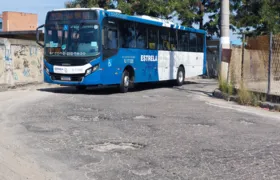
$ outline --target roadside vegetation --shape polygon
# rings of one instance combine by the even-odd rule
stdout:
[[[219,89],[223,94],[224,97],[228,100],[233,99],[237,102],[242,105],[253,106],[259,106],[261,102],[265,102],[266,100],[266,95],[265,95],[261,93],[252,92],[248,90],[244,82],[241,81],[238,85],[231,83],[235,81],[231,80],[228,83],[227,81],[222,79],[220,75],[218,79],[219,81]]]

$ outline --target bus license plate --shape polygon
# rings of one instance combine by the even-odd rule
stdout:
[[[71,81],[71,78],[69,77],[62,76],[61,79],[63,81]]]

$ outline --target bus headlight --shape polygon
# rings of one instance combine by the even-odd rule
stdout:
[[[47,74],[50,75],[49,72],[49,70],[46,66],[45,64],[44,67],[44,68]]]
[[[92,72],[96,72],[94,71],[98,70],[99,66],[99,64],[96,65],[92,67]]]
[[[85,76],[86,76],[98,70],[99,66],[99,64],[96,65],[86,70]]]

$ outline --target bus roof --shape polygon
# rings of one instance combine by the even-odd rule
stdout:
[[[140,15],[131,15],[123,14],[118,12],[117,13],[115,9],[105,10],[102,8],[95,7],[91,8],[71,8],[55,9],[52,11],[65,11],[84,10],[96,10],[103,11],[107,17],[113,17],[130,21],[138,22],[148,24],[154,25],[162,27],[166,27],[181,30],[185,30],[187,31],[205,34],[207,33],[204,30],[187,27],[179,25],[177,25],[174,23],[172,21],[150,16],[144,15],[138,16]]]
[[[94,8],[67,8],[55,9],[51,11],[68,11],[81,10],[85,10],[83,11],[90,10],[105,10],[102,8],[92,7]]]

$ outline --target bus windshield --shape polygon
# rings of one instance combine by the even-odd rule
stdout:
[[[87,24],[83,23],[79,24],[59,24],[48,24],[46,27],[46,37],[45,39],[46,55],[51,56],[96,56],[100,53],[99,40],[100,42],[99,28],[99,24]]]

